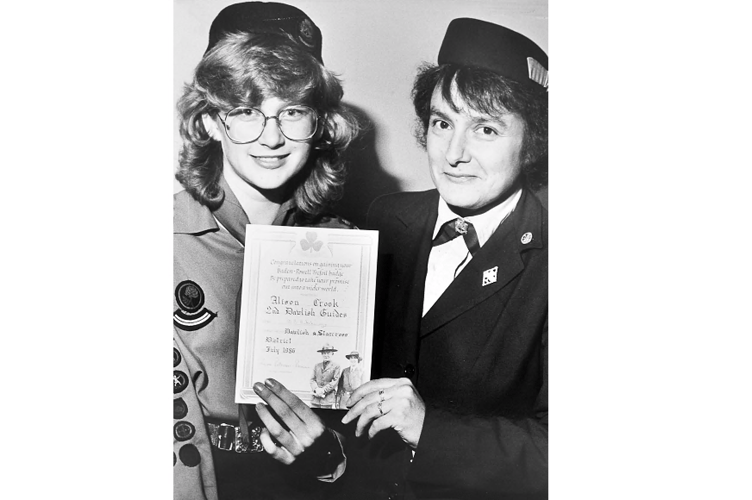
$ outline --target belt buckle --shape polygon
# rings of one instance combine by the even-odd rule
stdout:
[[[233,451],[236,435],[235,427],[222,422],[217,430],[217,448],[226,451]]]

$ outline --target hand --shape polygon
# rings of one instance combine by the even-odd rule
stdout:
[[[416,449],[420,437],[425,416],[425,404],[410,380],[406,378],[394,379],[385,378],[369,381],[356,389],[345,404],[350,409],[341,421],[346,424],[358,418],[355,436],[361,436],[369,424],[368,435],[372,439],[376,434],[387,428],[393,428],[411,448]],[[381,401],[381,409],[378,408]]]
[[[290,464],[300,459],[302,454],[319,441],[332,439],[332,435],[322,421],[309,407],[277,381],[270,378],[263,384],[256,382],[253,387],[255,393],[267,403],[258,403],[256,407],[257,413],[265,426],[260,435],[260,439],[265,451],[275,459],[285,464]],[[271,407],[288,430],[276,420],[267,407],[267,404]],[[276,445],[272,438],[278,442],[280,446]]]

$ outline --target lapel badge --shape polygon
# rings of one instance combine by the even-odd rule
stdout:
[[[455,230],[458,234],[463,235],[467,233],[468,223],[464,219],[460,218],[459,218],[454,221],[454,226]]]
[[[531,232],[527,232],[523,234],[521,238],[521,243],[523,244],[527,244],[531,242],[533,238],[532,234]]]
[[[487,285],[495,283],[497,280],[498,266],[496,266],[483,272],[482,286],[487,286]]]

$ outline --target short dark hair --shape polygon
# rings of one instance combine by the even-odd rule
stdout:
[[[222,172],[223,160],[221,144],[211,138],[205,129],[201,118],[203,114],[215,116],[239,106],[258,106],[265,98],[273,97],[313,107],[319,113],[321,130],[312,141],[313,148],[306,166],[297,178],[298,183],[294,191],[294,201],[302,221],[314,219],[330,208],[343,194],[345,167],[340,155],[359,132],[358,119],[341,103],[343,92],[339,79],[311,55],[286,36],[277,34],[238,33],[228,35],[207,52],[197,66],[192,83],[187,84],[177,106],[180,119],[180,133],[183,140],[176,177],[182,185],[196,200],[214,210],[222,204],[224,194],[218,184]]]
[[[477,67],[452,64],[435,65],[425,64],[420,67],[414,82],[412,93],[413,104],[417,115],[418,123],[415,132],[416,138],[422,147],[426,147],[426,138],[431,112],[431,99],[435,89],[440,88],[442,96],[456,113],[460,110],[452,98],[453,87],[468,106],[475,111],[491,116],[496,116],[502,113],[514,113],[523,120],[525,127],[521,156],[523,180],[528,187],[535,190],[547,185],[548,96],[545,90],[534,90],[526,87],[513,80],[500,76],[489,70]]]

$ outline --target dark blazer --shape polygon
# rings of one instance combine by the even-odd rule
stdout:
[[[534,195],[525,190],[516,208],[427,313],[421,318],[425,277],[438,205],[437,190],[418,193],[401,193],[376,199],[369,212],[368,227],[380,230],[379,298],[375,336],[374,377],[410,377],[427,406],[426,418],[413,462],[394,441],[395,432],[365,445],[367,460],[376,460],[364,468],[380,475],[381,486],[368,485],[379,493],[373,497],[462,498],[547,498],[547,268],[547,212]],[[483,286],[484,271],[496,268],[496,282]],[[358,473],[357,459],[348,459]]]

